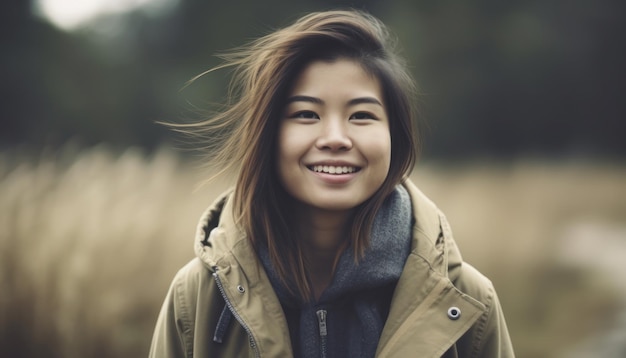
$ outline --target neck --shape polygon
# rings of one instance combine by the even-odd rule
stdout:
[[[330,283],[332,279],[334,263],[342,248],[348,234],[348,226],[350,219],[351,211],[326,211],[313,208],[303,208],[298,210],[297,221],[301,235],[304,253],[308,263],[307,266],[308,273],[313,285],[315,298],[318,299],[322,292]]]
[[[306,247],[323,256],[328,254],[333,255],[343,242],[345,238],[345,233],[349,218],[349,212],[338,212],[320,211],[314,209],[299,213],[298,224]]]

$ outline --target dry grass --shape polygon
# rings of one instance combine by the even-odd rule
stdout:
[[[165,149],[148,158],[134,149],[116,155],[103,147],[80,153],[66,152],[33,160],[5,153],[0,156],[0,357],[146,357],[156,316],[168,285],[176,270],[193,256],[192,244],[196,222],[201,212],[228,184],[221,181],[194,192],[195,185],[202,179],[201,174]],[[623,228],[626,222],[626,168],[573,164],[557,166],[532,162],[520,162],[508,167],[485,165],[451,167],[429,164],[419,168],[414,177],[423,190],[447,213],[464,256],[494,280],[499,291],[519,357],[551,357],[568,356],[568,347],[602,328],[608,310],[621,304],[620,291],[610,279],[600,280],[596,260],[583,260],[569,249],[572,238],[585,243],[585,237],[595,238],[589,227],[616,228],[616,242],[626,244]],[[602,255],[602,245],[580,246],[596,248],[591,257]]]
[[[605,335],[607,331],[626,328],[611,326],[615,311],[626,312],[626,287],[622,283],[626,268],[626,167],[575,163],[561,164],[530,161],[504,166],[480,164],[464,167],[444,167],[433,165],[417,170],[414,176],[422,188],[443,209],[451,223],[464,257],[493,280],[500,296],[519,357],[572,357],[581,349],[578,344],[595,335]],[[615,357],[605,352],[614,348],[599,344],[592,347],[593,352],[582,356]],[[619,263],[609,267],[603,264],[609,256],[617,256]]]

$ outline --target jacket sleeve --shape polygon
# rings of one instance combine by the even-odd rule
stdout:
[[[181,287],[181,272],[179,272],[174,279],[170,287],[158,317],[151,344],[149,355],[150,358],[180,358],[192,356],[192,339],[188,338],[193,336],[192,326],[187,309],[189,307],[186,303]]]
[[[473,357],[501,358],[511,358],[515,357],[511,341],[505,319],[500,303],[494,288],[491,284],[489,288],[491,299],[488,305],[488,309],[480,319],[478,323],[478,334],[480,338],[474,352]]]

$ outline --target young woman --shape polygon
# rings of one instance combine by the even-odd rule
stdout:
[[[226,66],[235,66],[234,85],[226,110],[191,129],[196,133],[213,135],[211,144],[216,162],[238,166],[235,188],[216,200],[200,221],[195,247],[197,256],[175,276],[157,321],[150,357],[508,357],[514,356],[501,308],[491,282],[462,260],[444,215],[407,178],[415,163],[416,151],[412,80],[392,50],[384,25],[368,14],[355,11],[333,11],[309,14],[290,26],[270,34],[226,57]]]

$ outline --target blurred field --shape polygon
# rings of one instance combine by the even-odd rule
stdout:
[[[118,154],[102,147],[79,153],[70,149],[33,158],[14,153],[0,153],[0,357],[146,357],[154,322],[172,276],[193,254],[192,244],[196,222],[203,209],[228,185],[225,180],[194,190],[205,175],[166,149],[149,156],[133,149]],[[625,355],[626,309],[626,286],[622,283],[626,265],[626,166],[522,161],[505,165],[479,164],[450,166],[434,163],[420,165],[413,176],[418,185],[446,212],[465,258],[494,280],[503,305],[518,357],[616,357]]]

